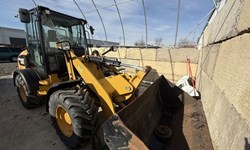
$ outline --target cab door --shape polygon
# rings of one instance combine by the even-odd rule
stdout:
[[[41,43],[40,36],[38,30],[39,32],[39,20],[38,16],[40,16],[36,14],[36,11],[30,13],[30,22],[28,23],[26,23],[27,39],[27,47],[29,55],[29,62],[31,66],[36,68],[37,70],[41,72],[45,72],[45,66],[43,61],[43,57],[41,47]]]

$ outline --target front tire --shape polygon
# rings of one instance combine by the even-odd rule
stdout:
[[[44,101],[44,97],[42,96],[38,96],[34,94],[34,95],[29,94],[27,90],[27,86],[24,81],[24,80],[20,74],[19,74],[15,76],[16,87],[19,99],[22,105],[27,109],[34,108],[42,105]]]
[[[98,124],[98,120],[97,116],[98,112],[98,107],[94,105],[94,100],[88,92],[84,94],[81,93],[80,90],[59,90],[55,92],[50,96],[49,105],[49,112],[51,117],[52,123],[56,131],[60,138],[67,146],[71,148],[75,148],[87,143],[91,140],[93,134]]]

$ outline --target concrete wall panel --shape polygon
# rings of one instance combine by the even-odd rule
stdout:
[[[110,52],[106,55],[109,57],[113,57],[120,58],[124,59],[122,58],[126,58],[127,50],[126,48],[121,48],[119,49],[115,52]]]
[[[234,106],[230,102],[223,92],[220,89],[206,74],[205,72],[201,72],[201,84],[200,89],[202,92],[202,98],[204,110],[206,113],[207,120],[209,125],[209,128],[215,150],[226,150],[245,149],[246,146],[250,146],[245,142],[245,138],[249,139],[250,131],[249,124],[243,119],[241,115]]]
[[[182,48],[178,49],[158,49],[157,52],[156,60],[158,61],[179,62],[186,62],[187,57],[190,58],[191,62],[194,63],[198,63],[199,53],[199,51],[197,49],[193,48]]]
[[[158,49],[140,49],[131,48],[127,49],[127,59],[136,59],[151,60],[155,60],[156,58],[156,50]]]
[[[171,68],[171,64],[167,62],[161,61],[143,61],[144,65],[147,66],[145,65],[150,65],[152,68],[157,70],[157,72],[162,74],[165,73],[170,73]]]
[[[248,0],[244,0],[244,5],[242,9],[242,12],[239,19],[238,27],[238,31],[240,31],[249,30],[250,28],[250,18],[249,20],[250,16],[250,1]]]
[[[223,9],[219,12],[212,22],[206,29],[204,33],[203,46],[200,56],[198,76],[198,88],[201,92],[204,109],[207,117],[210,132],[215,149],[223,150],[226,149],[249,149],[250,145],[249,139],[250,131],[250,72],[250,55],[249,51],[250,47],[250,37],[249,30],[250,24],[249,20],[250,8],[250,0],[231,0],[226,3]]]
[[[249,51],[250,47],[250,34],[246,34],[237,37],[222,43],[216,67],[215,66],[214,80],[215,84],[217,84],[221,91],[225,92],[225,95],[229,100],[236,108],[241,115],[250,123],[250,84],[249,80],[250,74],[250,66],[249,68],[250,60],[250,55]]]
[[[181,76],[186,75],[187,75],[187,64],[185,63],[176,63],[178,62],[174,63],[174,73],[178,75],[183,75]],[[192,73],[194,77],[196,72],[197,66],[196,64],[192,64],[190,65],[192,72]]]
[[[213,44],[215,45],[211,45],[206,47],[202,50],[201,59],[202,57],[200,64],[200,65],[205,73],[209,76],[210,79],[214,78],[213,77],[214,69],[217,61],[218,55],[220,48],[220,44]]]
[[[226,3],[223,8],[219,11],[217,15],[209,25],[206,29],[204,35],[205,36],[204,41],[204,45],[207,45],[213,43],[230,38],[231,37],[235,36],[240,32],[237,28],[239,18],[241,14],[243,5],[243,0],[227,0]],[[246,1],[248,0],[244,0]]]

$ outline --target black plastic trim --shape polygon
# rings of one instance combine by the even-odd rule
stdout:
[[[35,69],[24,69],[22,70],[16,70],[13,75],[14,86],[16,86],[15,77],[19,74],[20,74],[24,81],[26,86],[27,86],[27,88],[28,94],[32,93],[36,93],[39,88],[39,81],[43,79],[42,78],[39,74]]]
[[[73,80],[65,81],[57,83],[52,84],[50,88],[47,93],[45,102],[46,104],[46,110],[48,113],[48,103],[50,95],[51,95],[56,91],[60,89],[70,88],[75,86],[81,83],[82,81],[79,79],[75,80]]]

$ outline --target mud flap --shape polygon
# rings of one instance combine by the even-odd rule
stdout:
[[[124,109],[114,115],[103,124],[104,139],[110,149],[118,149],[122,148],[129,149],[151,149],[213,149],[207,125],[201,102],[194,99],[170,82],[166,80],[162,75],[149,87],[145,91],[144,93],[131,103]],[[169,127],[173,135],[168,139],[159,139],[154,132],[160,125],[163,125]]]

